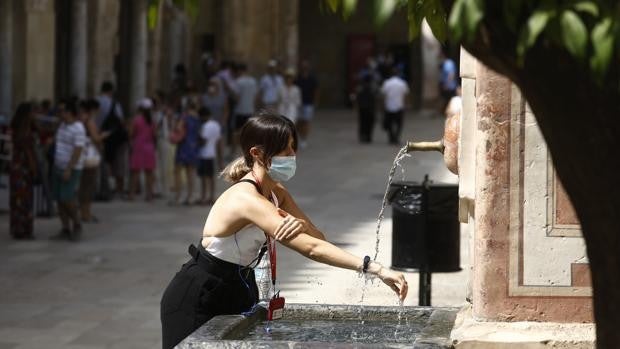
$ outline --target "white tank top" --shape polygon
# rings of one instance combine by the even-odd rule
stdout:
[[[265,233],[254,224],[250,224],[228,237],[210,237],[209,245],[204,249],[211,254],[218,258],[231,263],[247,266],[252,263],[257,256],[266,239]],[[272,190],[271,194],[274,205],[279,208],[279,203],[276,196]]]

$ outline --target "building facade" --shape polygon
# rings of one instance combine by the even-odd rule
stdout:
[[[177,6],[170,0],[155,2],[144,0],[125,1],[115,0],[0,0],[0,114],[9,116],[18,102],[26,100],[56,99],[73,95],[80,97],[96,95],[102,82],[109,79],[117,84],[119,100],[128,108],[136,100],[158,90],[170,90],[175,65],[182,64],[187,68],[189,78],[199,87],[204,86],[207,74],[205,64],[208,59],[227,59],[246,62],[252,75],[261,76],[269,59],[277,59],[283,68],[297,66],[301,59],[309,59],[320,82],[321,105],[331,107],[345,106],[355,85],[358,72],[366,63],[368,57],[389,53],[401,64],[405,77],[412,86],[414,107],[422,106],[423,97],[426,101],[436,98],[436,82],[431,80],[436,77],[438,44],[427,31],[423,40],[409,41],[405,11],[398,12],[380,27],[374,24],[373,8],[371,2],[362,2],[347,20],[325,9],[323,1],[275,0],[212,0],[196,1],[196,8],[191,11]],[[154,9],[158,15],[148,17]]]

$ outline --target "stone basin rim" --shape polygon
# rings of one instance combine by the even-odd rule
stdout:
[[[402,321],[420,321],[424,324],[421,337],[416,342],[430,340],[434,342],[432,348],[449,348],[446,334],[442,333],[439,335],[433,327],[431,322],[453,323],[459,308],[453,307],[382,306],[337,305],[292,303],[286,305],[284,318],[295,320],[309,319],[338,321],[359,320],[361,311],[362,319],[370,321],[377,321],[396,320],[400,311]],[[174,348],[181,349],[216,348],[233,348],[236,344],[245,343],[242,348],[261,348],[266,347],[281,348],[292,348],[300,346],[306,348],[318,348],[322,346],[313,346],[311,342],[277,341],[258,341],[248,342],[239,340],[249,328],[260,322],[265,321],[266,315],[265,304],[260,304],[255,311],[247,316],[243,315],[223,315],[217,316],[207,322]],[[394,343],[372,344],[356,343],[355,347],[364,348],[393,348],[412,347]],[[341,348],[351,347],[349,343],[330,343],[328,347]],[[321,342],[323,347],[327,342]]]

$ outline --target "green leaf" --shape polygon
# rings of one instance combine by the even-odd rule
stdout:
[[[342,11],[343,17],[345,20],[349,18],[356,8],[357,4],[357,0],[342,0]]]
[[[380,25],[386,22],[389,17],[391,16],[395,9],[398,2],[397,0],[377,0],[374,2],[376,11],[375,16],[375,24]]]
[[[336,13],[338,10],[340,2],[339,0],[325,0],[326,4],[327,2],[328,7],[332,12]]]
[[[534,45],[539,35],[545,28],[550,19],[555,15],[555,11],[550,9],[537,9],[529,18],[526,24],[520,34],[517,46],[517,58],[520,63],[522,63],[526,51]]]
[[[562,42],[565,48],[574,56],[579,60],[583,60],[585,56],[588,40],[588,34],[587,29],[578,15],[574,12],[570,10],[564,10],[561,14],[560,21],[561,31],[562,29],[561,36]]]
[[[437,40],[441,42],[445,42],[447,38],[447,19],[446,13],[440,0],[424,0],[425,6],[425,17],[433,33]]]
[[[147,16],[147,23],[149,30],[154,30],[157,24],[158,14],[158,6],[157,2],[150,2],[148,9]]]
[[[576,11],[581,12],[587,13],[593,16],[594,17],[598,17],[599,15],[599,9],[596,3],[592,1],[579,1],[573,5],[573,7]]]
[[[193,20],[194,20],[198,17],[200,4],[199,5],[199,0],[185,0],[183,4],[183,8],[186,14]]]
[[[612,21],[610,17],[603,18],[603,20],[596,24],[591,33],[591,38],[593,49],[593,53],[590,59],[590,66],[592,70],[598,78],[602,78],[606,72],[612,59],[614,46],[614,38],[611,30],[612,26]]]
[[[521,11],[522,3],[520,0],[503,0],[503,15],[505,19],[507,25],[513,32],[517,32],[518,25],[517,21],[519,17]]]
[[[464,10],[464,0],[456,0],[453,6],[448,20],[448,24],[451,31],[456,41],[460,41],[463,37],[464,29],[461,24]]]
[[[420,35],[421,28],[421,24],[424,17],[424,13],[423,8],[424,1],[418,0],[409,0],[407,3],[407,12],[409,31],[409,39],[412,40]]]
[[[484,0],[456,0],[453,6],[452,12],[449,19],[449,26],[453,33],[457,41],[464,39],[467,41],[472,41],[480,23],[484,16]]]

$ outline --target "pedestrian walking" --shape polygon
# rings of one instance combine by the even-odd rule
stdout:
[[[78,198],[80,210],[80,218],[83,223],[95,223],[100,222],[98,218],[91,213],[91,204],[96,191],[98,169],[102,161],[101,152],[103,148],[103,142],[109,133],[105,132],[101,133],[96,124],[96,118],[99,112],[99,102],[95,99],[92,100],[85,100],[80,103],[80,120],[85,128],[86,134],[85,145],[83,151],[83,169],[80,178],[80,182],[78,192]]]
[[[209,80],[206,91],[201,98],[201,102],[202,106],[208,109],[210,113],[210,118],[214,121],[219,123],[220,127],[225,130],[229,116],[229,107],[226,93],[223,91],[222,84],[224,83],[215,77]]]
[[[454,61],[448,56],[446,48],[442,48],[440,52],[440,63],[439,70],[440,68],[439,83],[439,91],[442,98],[442,103],[441,110],[444,111],[449,103],[450,99],[456,95],[456,91],[459,84],[457,72],[457,67]]]
[[[253,267],[260,261],[259,251],[264,247],[270,251],[272,275],[276,276],[276,240],[306,257],[322,263],[377,276],[396,293],[401,301],[407,296],[408,286],[403,274],[383,267],[368,256],[361,258],[353,255],[326,241],[324,235],[299,208],[291,195],[282,184],[295,174],[297,141],[295,126],[289,119],[276,114],[267,114],[252,118],[244,125],[241,135],[243,154],[224,170],[224,177],[234,184],[219,197],[211,209],[205,223],[198,246],[189,246],[191,258],[174,277],[165,290],[161,302],[161,313],[163,349],[172,348],[213,316],[225,314],[240,314],[252,310],[258,301],[258,291]]]
[[[391,73],[391,77],[383,82],[380,90],[383,98],[384,113],[383,128],[387,131],[390,144],[396,145],[400,144],[400,138],[403,122],[404,111],[407,97],[409,93],[409,88],[404,80],[398,76],[399,72],[396,68],[392,68]]]
[[[98,118],[98,124],[100,131],[109,133],[104,142],[104,158],[105,166],[102,166],[101,186],[102,196],[103,199],[109,199],[110,195],[108,187],[108,175],[112,175],[115,180],[115,186],[114,191],[117,197],[123,197],[125,189],[125,175],[127,171],[128,151],[128,141],[127,124],[120,104],[114,97],[114,86],[111,82],[107,81],[102,84],[101,91],[101,95],[97,98],[100,105],[100,110]]]
[[[222,129],[220,123],[213,119],[208,109],[203,107],[199,112],[202,123],[200,134],[202,145],[200,151],[197,172],[200,179],[201,189],[201,196],[197,203],[203,205],[213,205],[215,196],[215,168],[222,169],[223,167],[221,145],[221,139]]]
[[[301,109],[297,123],[297,129],[299,133],[300,141],[300,148],[303,149],[307,146],[310,129],[316,106],[318,102],[319,90],[319,85],[316,76],[312,73],[309,61],[303,60],[300,66],[300,72],[295,82],[296,85],[300,88],[302,103]]]
[[[373,76],[370,74],[366,74],[362,78],[360,87],[358,85],[356,92],[353,96],[353,104],[358,113],[358,139],[360,143],[371,143],[375,120],[376,118],[376,90],[374,86]]]
[[[182,139],[178,142],[175,155],[175,170],[174,174],[175,184],[175,192],[174,199],[169,202],[174,205],[178,204],[182,190],[181,185],[181,176],[183,171],[185,173],[186,185],[186,197],[182,204],[186,205],[190,205],[193,191],[193,181],[195,174],[195,170],[198,163],[199,143],[199,135],[201,123],[198,114],[198,101],[192,98],[187,100],[187,110],[177,123],[176,127],[178,132],[182,134]]]
[[[154,172],[156,165],[156,147],[155,143],[157,130],[157,126],[153,120],[152,114],[153,102],[148,98],[144,98],[138,104],[138,110],[136,115],[133,119],[129,132],[132,150],[130,160],[131,179],[129,196],[129,200],[132,200],[136,192],[140,178],[140,174],[144,172],[145,182],[145,200],[150,202],[153,198]]]
[[[462,110],[462,106],[461,87],[457,86],[455,93],[455,94],[449,101],[445,109],[444,113],[446,117],[447,118],[448,118],[454,115],[460,114]]]
[[[236,101],[234,112],[234,116],[235,120],[234,125],[233,139],[231,153],[234,155],[238,146],[240,130],[248,119],[253,115],[256,109],[256,104],[258,97],[258,86],[255,78],[248,74],[247,67],[244,63],[239,63],[237,68],[238,76],[236,80],[236,88],[234,96]]]
[[[279,92],[284,84],[282,77],[277,72],[277,61],[272,59],[268,63],[266,73],[261,78],[259,84],[259,92],[261,107],[267,109],[274,111],[277,110],[279,102]]]
[[[62,121],[56,133],[55,144],[54,168],[52,182],[54,196],[57,201],[58,211],[61,220],[62,228],[58,235],[53,236],[54,239],[68,239],[74,241],[78,241],[82,233],[82,228],[77,209],[77,191],[80,181],[81,172],[83,168],[83,161],[82,152],[86,144],[86,134],[84,126],[77,118],[77,108],[75,100],[67,99],[59,103],[59,112]]]
[[[289,118],[293,123],[297,123],[302,101],[300,88],[294,84],[295,72],[293,68],[288,68],[284,75],[284,85],[279,88],[279,99],[278,112],[283,115]]]
[[[32,103],[21,103],[18,107],[11,121],[10,128],[12,144],[12,156],[10,164],[9,177],[10,182],[9,186],[10,190],[10,234],[12,238],[20,240],[29,240],[34,239],[33,228],[34,221],[33,202],[33,182],[37,172],[35,153],[35,138],[32,130],[34,117]]]

